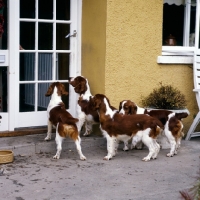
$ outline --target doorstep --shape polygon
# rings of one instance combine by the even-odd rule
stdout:
[[[37,128],[35,127],[31,127],[29,128],[25,128],[17,129],[13,131],[0,131],[0,138],[3,137],[12,137],[21,136],[28,135],[39,134],[46,133],[47,131],[47,127],[41,127]]]
[[[30,155],[37,153],[47,153],[52,152],[50,153],[55,154],[56,150],[55,135],[55,133],[52,133],[52,137],[51,141],[45,141],[44,138],[46,137],[46,133],[42,133],[38,134],[26,135],[14,137],[1,137],[0,140],[0,150],[11,150],[14,152],[14,156],[21,155],[21,156]],[[82,136],[81,137],[81,145],[82,149],[100,145],[106,145],[106,139],[101,136],[97,136],[92,134],[91,135],[86,137]],[[70,138],[66,138],[63,142],[62,149],[65,150],[69,150],[76,151],[75,143]]]

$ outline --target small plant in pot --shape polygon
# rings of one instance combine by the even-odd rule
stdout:
[[[153,110],[158,109],[162,110],[163,109],[170,110],[176,113],[187,112],[189,115],[189,112],[186,107],[186,99],[184,95],[176,88],[171,85],[165,85],[161,82],[159,86],[152,91],[148,96],[144,97],[142,97],[141,102],[142,106],[148,109],[149,110]],[[162,149],[168,149],[170,148],[170,144],[167,138],[165,137],[159,137],[158,140],[162,147]]]
[[[154,89],[153,90],[148,96],[144,97],[142,97],[141,104],[145,107],[153,109],[162,109],[175,110],[186,109],[186,105],[187,105],[185,96],[176,88],[170,85],[163,85],[162,82],[161,82],[159,87]]]

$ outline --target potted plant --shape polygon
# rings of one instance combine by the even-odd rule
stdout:
[[[144,97],[142,97],[141,102],[142,105],[147,108],[152,109],[166,109],[175,111],[175,112],[179,110],[187,110],[186,107],[187,103],[186,100],[185,95],[180,92],[181,91],[171,85],[163,85],[162,82],[161,82],[159,87],[154,89],[153,90],[148,96]]]
[[[180,112],[187,112],[189,115],[189,111],[186,108],[187,103],[184,94],[181,93],[180,90],[179,90],[171,85],[163,85],[161,82],[160,85],[158,88],[153,89],[153,90],[148,96],[144,97],[142,97],[141,102],[142,105],[146,108],[150,110],[154,109],[166,109],[177,113]],[[164,150],[170,148],[170,144],[166,137],[160,137],[162,138],[158,138],[158,140]]]

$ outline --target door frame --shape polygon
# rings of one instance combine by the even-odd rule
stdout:
[[[14,131],[14,129],[18,127],[19,113],[19,41],[19,21],[20,23],[19,14],[19,0],[8,0],[8,31],[8,47],[9,56],[8,77],[8,116],[7,114],[8,131]],[[72,16],[77,18],[77,25],[75,29],[73,22],[70,27],[71,36],[73,34],[73,30],[77,30],[77,34],[76,39],[72,37],[70,39],[70,43],[74,49],[77,53],[76,58],[72,52],[70,55],[70,63],[74,62],[73,66],[74,67],[70,66],[71,70],[70,71],[70,76],[76,76],[81,74],[81,28],[82,6],[82,0],[70,0],[73,1],[73,8],[71,2],[71,10],[76,9],[78,12],[70,12]],[[69,88],[69,110],[73,116],[76,116],[76,106],[78,97],[71,86]],[[43,117],[47,118],[46,117],[46,113],[47,112],[43,111]],[[36,120],[34,119],[28,119],[31,120]],[[6,112],[5,115],[6,118]]]

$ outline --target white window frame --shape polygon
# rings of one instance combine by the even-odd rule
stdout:
[[[193,59],[195,48],[196,47],[189,47],[189,36],[190,18],[191,4],[191,0],[185,0],[185,5],[184,24],[184,36],[183,42],[184,46],[162,46],[162,56],[158,56],[157,61],[157,63],[164,64],[193,64]],[[197,0],[196,3],[196,16],[198,16],[199,2],[199,0]],[[197,34],[199,34],[199,29],[197,25],[196,24],[195,33],[195,38],[197,38]],[[196,42],[195,40],[195,44],[197,44]],[[197,18],[196,21],[198,21]]]

